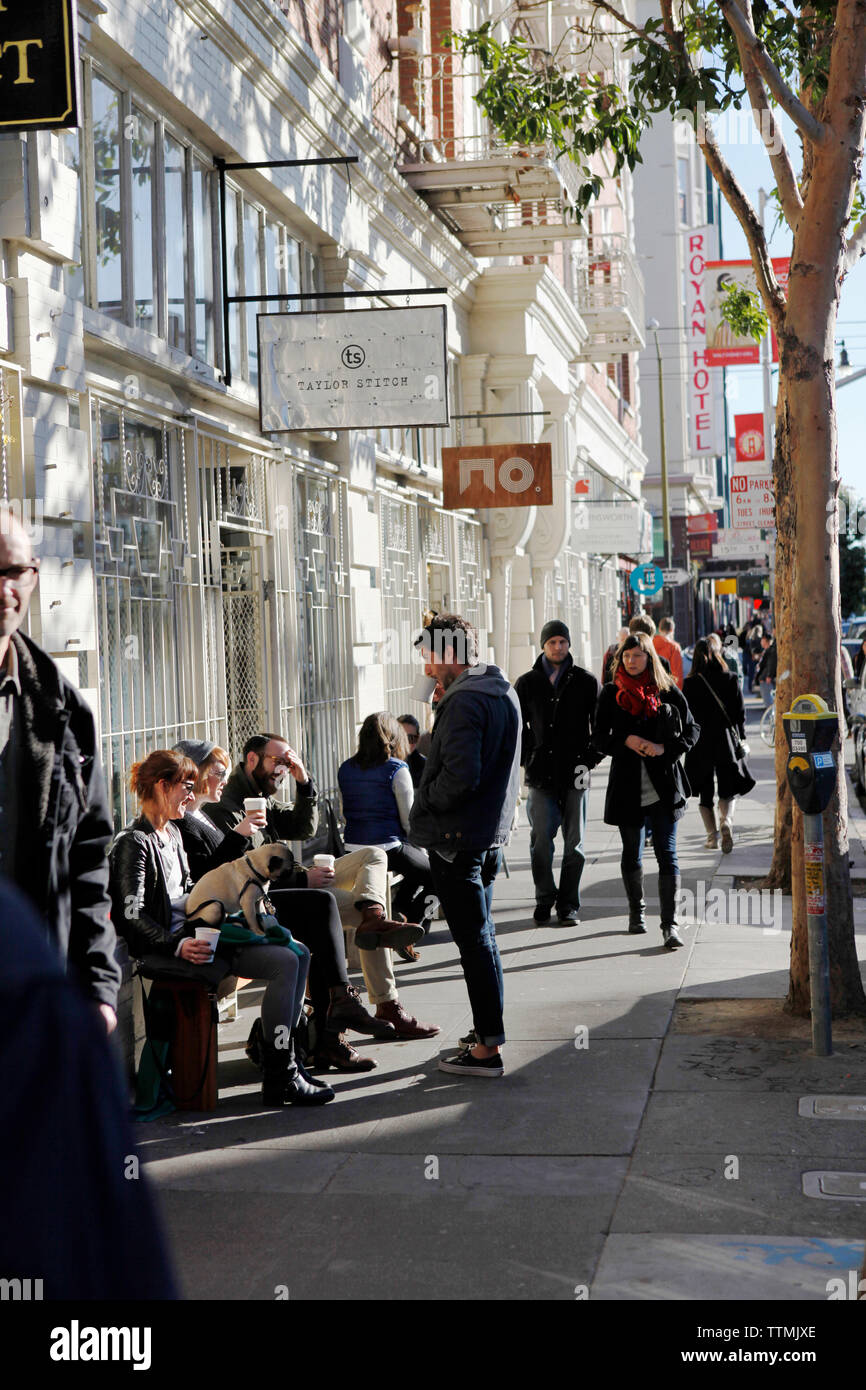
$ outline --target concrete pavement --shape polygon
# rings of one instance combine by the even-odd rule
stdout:
[[[790,903],[732,898],[736,877],[767,871],[772,830],[772,764],[754,726],[750,736],[758,788],[737,806],[737,843],[731,856],[706,851],[695,801],[678,832],[684,887],[693,892],[696,922],[685,929],[686,949],[669,954],[660,944],[654,858],[649,852],[648,936],[628,936],[616,829],[601,824],[606,766],[593,775],[581,926],[535,926],[525,826],[507,851],[511,877],[498,879],[494,908],[506,979],[506,1075],[503,1080],[459,1079],[436,1071],[436,1062],[471,1025],[465,986],[445,924],[436,924],[416,965],[397,964],[398,986],[407,1010],[443,1026],[441,1035],[424,1043],[353,1042],[380,1062],[371,1075],[329,1077],[339,1097],[323,1110],[262,1110],[257,1075],[242,1052],[260,992],[246,988],[240,1020],[220,1027],[220,1103],[215,1115],[177,1114],[138,1128],[141,1151],[159,1195],[183,1287],[191,1299],[360,1299],[827,1300],[827,1281],[861,1267],[866,1218],[863,1201],[806,1197],[802,1173],[835,1170],[866,1173],[866,1119],[813,1119],[798,1114],[800,1097],[826,1093],[866,1096],[866,1031],[857,1023],[837,1032],[834,1057],[811,1056],[808,1025],[784,1018],[776,1004],[785,994],[790,936]]]

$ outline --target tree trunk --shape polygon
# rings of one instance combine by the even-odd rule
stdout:
[[[849,184],[838,166],[841,158],[838,145],[818,153],[804,213],[794,238],[785,326],[781,338],[778,458],[782,463],[778,480],[782,497],[782,592],[791,594],[788,609],[783,605],[783,641],[779,653],[779,673],[791,669],[790,683],[781,680],[780,714],[798,695],[813,693],[824,697],[832,710],[841,710],[841,649],[837,498],[839,486],[837,461],[834,386],[834,336],[843,244],[841,232],[847,213],[840,212],[840,198],[847,204]],[[837,737],[833,748],[839,768],[836,792],[824,816],[826,913],[829,942],[832,1009],[834,1016],[866,1011],[866,1003],[855,950],[847,838],[847,795],[841,739]],[[802,813],[794,807],[791,842],[792,912],[791,974],[787,1006],[796,1013],[808,1013],[810,1004]],[[777,772],[783,756],[777,747]]]
[[[776,708],[779,715],[791,705],[791,672],[790,668],[792,601],[791,586],[795,567],[797,522],[794,488],[792,482],[792,464],[786,407],[787,401],[786,384],[780,376],[776,415],[776,430],[773,468],[777,535],[775,565],[774,618],[777,652]],[[774,825],[774,845],[772,865],[763,887],[791,892],[792,799],[786,773],[787,747],[782,721],[780,716],[777,720],[775,750],[775,773],[777,788]]]

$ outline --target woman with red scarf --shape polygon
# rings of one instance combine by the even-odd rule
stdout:
[[[614,659],[611,683],[604,685],[596,718],[595,747],[600,756],[610,755],[612,760],[606,796],[604,822],[619,827],[622,843],[621,871],[629,904],[629,933],[646,933],[642,857],[647,819],[652,829],[652,841],[659,868],[659,893],[664,947],[672,950],[684,944],[677,931],[676,895],[681,883],[676,853],[676,823],[685,812],[690,789],[679,759],[696,744],[700,731],[693,719],[686,701],[669,674],[665,672],[650,638],[639,632],[628,637]]]

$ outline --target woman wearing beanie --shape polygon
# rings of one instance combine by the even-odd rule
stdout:
[[[207,872],[222,864],[241,858],[250,847],[250,838],[262,819],[258,816],[247,816],[233,829],[224,834],[202,811],[201,806],[219,801],[230,770],[230,757],[224,749],[206,740],[181,740],[172,747],[196,764],[195,799],[183,818],[177,822],[193,883],[197,881]]]
[[[686,701],[669,674],[665,672],[650,638],[642,632],[629,635],[613,662],[612,681],[602,690],[596,718],[595,745],[600,756],[610,755],[612,761],[606,794],[604,822],[619,827],[622,844],[621,870],[629,905],[629,933],[646,932],[642,858],[647,818],[651,826],[653,846],[659,868],[659,893],[664,947],[674,950],[684,944],[677,931],[676,896],[681,881],[676,852],[676,824],[685,812],[690,789],[679,760],[697,741],[700,733]]]

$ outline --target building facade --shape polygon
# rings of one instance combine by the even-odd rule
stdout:
[[[375,709],[410,710],[415,637],[426,609],[457,609],[478,625],[484,650],[515,678],[535,660],[539,627],[553,615],[569,622],[576,659],[595,669],[620,623],[628,571],[642,555],[592,551],[591,506],[638,499],[646,461],[641,446],[637,354],[643,343],[643,286],[635,264],[633,183],[603,167],[605,192],[582,230],[566,218],[568,176],[541,151],[508,151],[487,132],[470,97],[473,73],[445,65],[440,43],[444,29],[481,20],[483,7],[458,1],[386,6],[383,0],[229,0],[205,9],[192,0],[79,0],[82,126],[77,130],[0,136],[4,196],[0,214],[6,296],[0,303],[0,486],[31,522],[42,563],[30,630],[96,708],[116,823],[132,812],[127,786],[132,761],[181,737],[209,737],[236,756],[248,735],[263,728],[284,730],[328,790],[364,716]],[[411,305],[422,301],[447,305],[449,427],[263,433],[259,422],[257,312]],[[522,440],[552,443],[555,505],[470,513],[442,509],[442,446]],[[574,6],[564,0],[555,23],[565,25]]]

